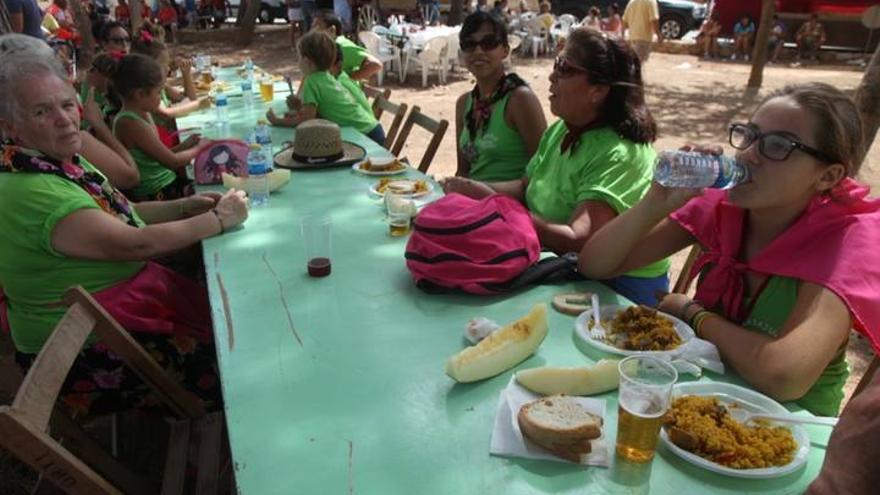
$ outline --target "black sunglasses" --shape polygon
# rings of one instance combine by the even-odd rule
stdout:
[[[561,55],[558,55],[555,60],[552,71],[560,77],[564,78],[572,76],[578,73],[587,73],[588,70],[572,63]]]
[[[108,39],[109,42],[116,43],[130,43],[131,39],[128,37],[118,38],[120,37],[112,37]]]
[[[489,34],[478,40],[467,38],[460,40],[460,47],[463,52],[471,53],[479,46],[484,52],[487,52],[495,49],[502,45],[502,40],[497,36],[492,34]]]
[[[738,150],[745,150],[756,141],[758,142],[758,150],[762,156],[774,161],[785,161],[794,150],[799,150],[810,155],[815,158],[825,162],[832,163],[836,161],[827,154],[793,139],[782,133],[776,132],[763,133],[754,127],[746,124],[730,124],[729,133],[729,143]]]

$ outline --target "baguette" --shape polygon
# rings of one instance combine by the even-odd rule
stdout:
[[[601,437],[602,418],[588,412],[572,397],[561,395],[555,395],[535,400],[526,404],[520,409],[517,418],[522,433],[531,441],[558,456],[575,463],[580,463],[583,456],[591,452],[590,440]]]

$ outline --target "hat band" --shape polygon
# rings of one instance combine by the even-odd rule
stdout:
[[[343,157],[345,153],[341,152],[336,154],[322,157],[311,157],[294,153],[291,155],[294,160],[300,162],[317,165],[329,163],[337,161]]]

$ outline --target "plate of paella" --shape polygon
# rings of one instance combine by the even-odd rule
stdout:
[[[683,321],[671,315],[643,306],[604,305],[600,307],[599,316],[606,335],[604,339],[596,339],[592,337],[590,331],[594,324],[591,310],[580,314],[575,322],[575,332],[578,338],[589,346],[608,353],[627,356],[643,354],[662,355],[672,355],[679,348],[695,337],[693,330]]]

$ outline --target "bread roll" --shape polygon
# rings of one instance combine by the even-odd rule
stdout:
[[[583,456],[591,452],[590,440],[601,436],[602,418],[590,413],[579,404],[575,398],[562,395],[556,395],[535,400],[526,404],[520,409],[517,418],[522,433],[533,442],[560,457],[579,464]]]

